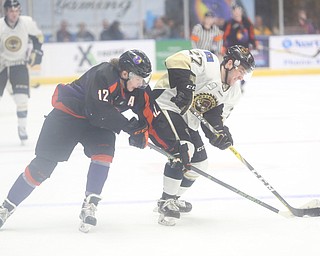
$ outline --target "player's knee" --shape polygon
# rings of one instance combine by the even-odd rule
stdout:
[[[109,155],[103,154],[99,154],[97,155],[92,155],[91,158],[91,162],[95,164],[97,164],[103,166],[110,167],[111,163],[112,163],[113,157]]]
[[[26,168],[24,173],[25,177],[29,183],[35,186],[38,186],[43,182],[50,177],[53,171],[57,165],[57,162],[54,162],[43,158],[37,157],[36,156]]]

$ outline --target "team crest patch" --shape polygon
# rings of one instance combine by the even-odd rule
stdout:
[[[193,107],[198,111],[201,113],[204,113],[213,108],[217,106],[217,100],[212,94],[206,93],[200,93],[195,96],[193,103]]]
[[[7,49],[12,52],[16,52],[20,50],[22,45],[21,39],[19,37],[15,36],[13,36],[9,37],[5,42],[5,45],[6,49]]]

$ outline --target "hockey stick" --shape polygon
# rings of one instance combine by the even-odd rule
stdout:
[[[280,201],[294,216],[298,217],[302,217],[306,216],[315,217],[320,216],[320,208],[318,207],[302,208],[295,208],[290,205],[258,172],[249,164],[233,146],[228,147],[236,157],[255,175]],[[219,134],[218,133],[211,124],[209,124],[205,118],[193,107],[191,107],[190,110],[198,119],[198,120],[206,126],[212,133],[217,134]],[[312,200],[309,204],[306,204],[306,206],[313,204],[316,201]]]
[[[232,191],[249,200],[260,205],[273,212],[283,216],[286,217],[291,217],[285,212],[279,211],[279,210],[268,204],[263,202],[258,199],[251,196],[220,180],[201,170],[196,167],[191,165],[191,170],[212,181]],[[173,156],[161,148],[153,144],[149,143],[147,144],[150,148],[155,150],[170,159],[175,159],[174,156]]]
[[[284,49],[276,49],[265,46],[263,46],[264,51],[265,50],[268,50],[278,52],[291,54],[303,57],[313,58],[317,57],[320,53],[320,47],[317,51],[317,52],[311,55],[309,54],[305,54],[301,52],[297,52]]]

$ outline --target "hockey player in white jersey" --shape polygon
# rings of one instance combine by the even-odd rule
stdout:
[[[229,115],[234,106],[241,97],[240,81],[251,75],[255,65],[254,58],[247,48],[238,45],[228,48],[223,60],[220,64],[217,56],[209,51],[200,49],[184,50],[170,56],[166,60],[167,73],[157,82],[154,88],[154,93],[157,103],[161,109],[164,116],[154,128],[156,133],[150,132],[150,137],[154,143],[177,157],[178,161],[172,161],[165,164],[163,182],[163,192],[158,204],[158,210],[160,214],[158,222],[164,225],[175,225],[175,219],[180,218],[180,212],[189,212],[192,208],[191,203],[181,200],[180,196],[192,185],[199,175],[189,169],[191,164],[206,172],[207,164],[207,156],[204,145],[198,130],[201,126],[204,133],[212,145],[223,150],[234,144],[229,128],[224,125],[224,121]],[[206,127],[202,126],[199,120],[188,110],[192,106],[198,110],[209,123],[219,132],[218,136],[209,131]]]
[[[27,16],[21,16],[21,8],[20,3],[16,0],[5,0],[4,5],[5,17],[0,19],[0,99],[2,98],[6,85],[10,86],[8,91],[12,92],[13,98],[16,105],[16,112],[18,120],[18,134],[21,141],[23,142],[28,139],[27,131],[26,130],[28,110],[28,102],[30,94],[28,65],[33,66],[41,63],[43,53],[41,49],[43,41],[43,35],[31,17]],[[30,54],[29,43],[32,42],[33,47]]]

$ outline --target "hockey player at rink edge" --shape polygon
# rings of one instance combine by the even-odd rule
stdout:
[[[0,101],[3,95],[6,84],[8,90],[12,96],[16,105],[16,113],[18,121],[18,134],[22,144],[28,139],[27,128],[28,105],[30,94],[30,86],[28,65],[32,66],[40,64],[42,60],[43,53],[41,49],[43,41],[43,35],[32,18],[28,16],[22,16],[20,3],[16,0],[5,0],[3,7],[6,16],[0,19],[0,40],[1,44],[0,51]],[[29,40],[31,41],[33,47],[29,55]]]
[[[248,49],[242,46],[236,45],[227,49],[225,56],[220,64],[217,56],[207,50],[194,49],[190,50],[183,50],[168,57],[165,61],[167,72],[156,84],[153,91],[157,103],[163,114],[154,127],[158,136],[154,137],[150,132],[150,137],[154,143],[179,159],[178,161],[170,161],[165,164],[163,178],[163,191],[157,207],[159,214],[158,224],[171,226],[176,224],[176,220],[180,218],[180,212],[191,212],[192,204],[180,199],[181,195],[197,180],[198,174],[190,170],[190,164],[206,172],[208,164],[207,155],[204,144],[198,130],[201,127],[206,137],[213,146],[223,150],[234,144],[230,131],[224,123],[241,96],[241,80],[250,78],[255,66],[255,61]],[[199,119],[188,110],[192,105],[220,134],[215,135],[200,123]]]
[[[108,176],[109,169],[113,159],[115,150],[116,134],[123,131],[129,134],[129,145],[145,149],[148,139],[148,128],[154,121],[153,111],[159,112],[151,96],[151,89],[149,85],[152,70],[150,61],[143,51],[133,49],[125,52],[118,58],[112,59],[108,62],[103,62],[91,68],[78,79],[69,84],[58,84],[52,97],[53,109],[45,119],[35,149],[35,157],[26,167],[12,186],[0,209],[0,228],[23,201],[33,192],[35,188],[49,178],[59,162],[67,161],[78,142],[83,146],[85,155],[92,160],[88,170],[86,186],[84,193],[85,198],[80,213],[80,231],[88,232],[92,226],[96,226],[97,220],[95,214],[98,204],[101,199],[101,193]],[[121,113],[129,109],[139,118],[128,119]]]

